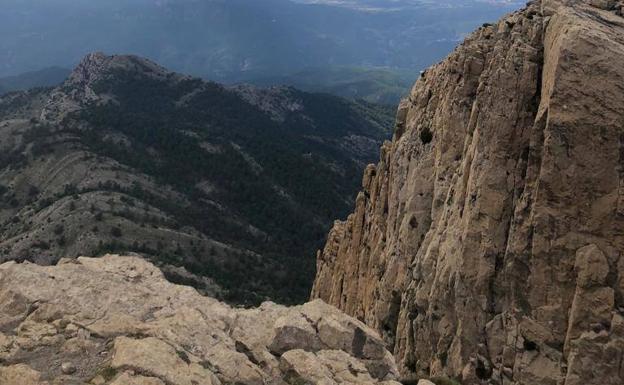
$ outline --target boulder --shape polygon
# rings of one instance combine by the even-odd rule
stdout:
[[[287,307],[268,302],[255,309],[237,309],[202,295],[192,288],[169,283],[155,266],[139,258],[110,255],[100,258],[81,258],[54,266],[8,263],[0,265],[0,306],[3,331],[0,335],[0,361],[18,364],[0,368],[0,385],[63,385],[72,384],[109,385],[195,385],[199,384],[282,385],[289,383],[340,384],[393,385],[398,373],[390,352],[372,329],[319,300],[299,306]]]
[[[0,384],[5,385],[43,385],[48,383],[41,383],[41,374],[24,364],[17,364],[4,367],[0,367]]]
[[[285,380],[289,383],[308,383],[312,385],[333,385],[337,384],[332,377],[332,372],[324,365],[320,361],[314,353],[300,349],[294,349],[283,354],[280,359],[280,369],[284,374]]]
[[[191,361],[188,353],[178,351],[171,345],[161,340],[151,337],[136,339],[123,336],[115,338],[111,367],[118,370],[131,369],[162,379],[165,383],[172,383],[183,385],[205,384],[210,385],[219,383],[211,372],[202,366],[197,360]]]

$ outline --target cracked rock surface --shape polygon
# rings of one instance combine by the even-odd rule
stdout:
[[[544,0],[529,2],[526,7],[494,24],[485,24],[442,62],[424,72],[398,110],[394,139],[383,146],[379,165],[367,167],[354,212],[346,221],[337,221],[317,259],[318,272],[312,296],[334,305],[378,330],[391,347],[403,375],[456,378],[464,384],[619,385],[624,383],[624,69],[624,22],[621,0]]]
[[[97,259],[81,257],[75,260],[63,260],[56,266],[44,267],[29,263],[8,262],[0,266],[0,385],[104,384],[111,385],[189,385],[234,384],[254,385],[273,384],[371,384],[398,385],[396,364],[384,343],[372,329],[319,300],[291,308],[267,302],[255,309],[237,309],[200,294],[193,288],[168,283],[158,268],[140,258],[110,255]]]

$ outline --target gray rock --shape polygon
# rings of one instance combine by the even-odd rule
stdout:
[[[69,362],[63,362],[61,365],[61,371],[65,374],[70,375],[75,373],[77,369],[75,365],[73,363]]]

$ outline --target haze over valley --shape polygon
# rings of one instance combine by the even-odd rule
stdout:
[[[490,22],[519,6],[515,3],[501,2],[457,1],[444,3],[417,1],[391,1],[323,2],[311,4],[286,0],[116,0],[101,2],[83,0],[5,0],[0,15],[0,78],[52,67],[72,68],[88,53],[100,51],[110,54],[133,54],[145,57],[175,71],[225,83],[251,82],[261,84],[301,86],[311,91],[338,92],[343,96],[364,98],[369,101],[396,104],[409,88],[419,71],[441,59],[457,45],[466,34],[484,22]],[[292,80],[302,73],[311,75],[309,82],[297,82]],[[346,74],[346,79],[339,81],[330,76],[337,71]]]

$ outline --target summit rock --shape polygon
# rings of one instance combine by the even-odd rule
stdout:
[[[473,33],[446,60],[424,72],[399,108],[394,139],[384,144],[379,164],[367,168],[353,215],[336,223],[318,257],[318,270],[312,298],[321,298],[376,328],[390,345],[404,376],[457,378],[463,384],[555,385],[624,384],[623,358],[624,274],[624,23],[621,1],[567,1],[545,0],[529,2],[525,8]]]

